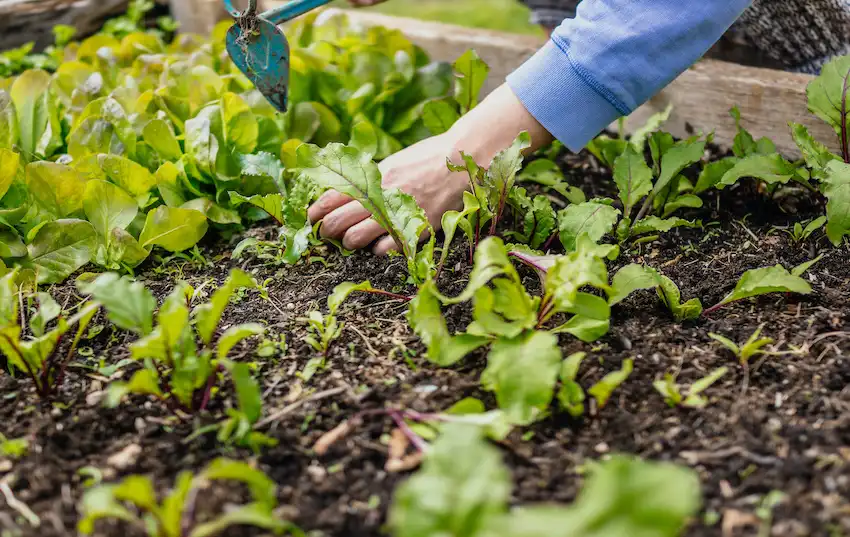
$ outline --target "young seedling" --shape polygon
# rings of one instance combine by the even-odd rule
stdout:
[[[795,223],[793,227],[789,230],[785,229],[784,231],[790,236],[794,243],[800,244],[808,240],[811,236],[814,233],[825,226],[827,220],[826,216],[821,216],[807,223],[805,227],[799,222]]]
[[[256,281],[243,271],[234,270],[220,288],[214,292],[209,302],[190,308],[195,290],[187,284],[179,283],[163,303],[155,317],[154,312],[156,302],[149,290],[139,283],[114,274],[104,274],[89,284],[82,284],[82,291],[93,296],[105,305],[110,320],[119,327],[136,333],[142,337],[130,345],[132,359],[145,363],[143,368],[135,373],[128,382],[114,382],[109,385],[106,401],[107,406],[116,406],[128,394],[149,395],[165,402],[173,409],[188,413],[203,411],[207,406],[232,349],[246,338],[263,334],[266,328],[256,322],[232,326],[224,331],[213,345],[213,340],[225,309],[238,288],[256,288]],[[245,382],[252,380],[249,375]]]
[[[354,293],[359,292],[384,296],[394,299],[408,302],[412,299],[409,297],[373,288],[369,280],[358,284],[345,282],[336,286],[327,301],[329,314],[323,314],[318,311],[311,311],[306,318],[298,319],[302,322],[307,323],[310,334],[304,339],[320,356],[309,361],[301,375],[304,380],[309,380],[317,371],[326,367],[328,355],[332,343],[340,337],[345,324],[338,321],[336,316],[340,306]]]
[[[62,307],[47,293],[30,294],[25,290],[33,285],[16,269],[0,278],[0,350],[3,356],[2,370],[10,366],[30,378],[40,398],[45,399],[54,394],[57,387],[62,384],[67,366],[71,362],[91,320],[100,308],[100,304],[93,302],[81,304],[75,314],[66,318]],[[74,335],[66,350],[61,345],[63,336],[72,330]],[[34,302],[38,304],[35,312],[27,321],[28,305]],[[30,335],[24,335],[25,329]]]
[[[752,357],[760,354],[764,354],[767,352],[762,350],[767,345],[771,344],[775,341],[770,338],[762,338],[760,335],[764,325],[762,325],[751,335],[745,343],[740,346],[728,338],[719,334],[713,333],[709,333],[709,337],[720,343],[734,354],[739,360],[742,366],[746,367]]]
[[[666,403],[671,407],[681,406],[691,408],[702,408],[706,406],[709,400],[701,395],[705,390],[715,383],[727,373],[728,369],[725,367],[720,367],[692,384],[683,395],[681,387],[677,383],[675,376],[669,373],[665,375],[663,380],[656,380],[653,385],[656,390],[664,397]]]
[[[159,502],[152,479],[144,476],[132,475],[117,484],[98,485],[85,491],[79,509],[81,516],[77,530],[84,535],[93,535],[98,521],[104,520],[123,521],[152,536],[161,537],[210,537],[221,534],[231,527],[241,525],[249,525],[277,534],[303,535],[295,526],[280,519],[274,512],[277,506],[276,484],[262,472],[244,463],[218,458],[196,477],[190,472],[180,473],[173,490]],[[213,484],[221,481],[244,484],[252,497],[249,503],[234,507],[217,517],[200,521],[197,510],[197,499]]]

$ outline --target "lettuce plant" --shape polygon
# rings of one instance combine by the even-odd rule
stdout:
[[[13,269],[0,279],[0,350],[3,356],[2,369],[11,368],[22,373],[32,381],[36,392],[43,399],[50,397],[62,383],[67,365],[74,357],[77,347],[93,317],[100,310],[100,305],[94,302],[81,304],[74,315],[67,316],[60,305],[46,292],[31,293],[27,291],[33,286],[21,272]],[[70,332],[73,336],[67,348],[61,345],[63,337]],[[33,315],[27,305],[36,305]]]
[[[156,303],[150,292],[141,285],[112,273],[102,275],[88,285],[84,285],[83,290],[104,304],[110,320],[119,327],[136,333],[141,337],[130,345],[131,357],[145,364],[126,382],[114,382],[108,387],[107,405],[116,406],[128,394],[148,395],[164,401],[174,409],[190,413],[205,410],[221,373],[233,367],[227,359],[232,349],[244,339],[264,333],[264,327],[256,323],[248,323],[229,327],[213,342],[223,313],[234,293],[239,289],[256,287],[255,280],[242,271],[234,270],[221,287],[214,292],[209,302],[190,308],[194,289],[187,284],[179,283],[154,315]],[[240,375],[240,384],[253,382],[250,376]],[[237,385],[237,394],[247,389]]]
[[[221,534],[231,527],[244,525],[257,527],[278,535],[284,534],[303,535],[295,526],[278,518],[274,511],[277,506],[277,488],[273,481],[261,471],[241,462],[224,459],[217,459],[208,465],[206,469],[196,476],[189,472],[180,473],[174,487],[162,500],[158,500],[153,481],[148,477],[133,474],[116,484],[99,485],[86,490],[79,507],[81,515],[77,530],[84,535],[92,535],[95,531],[97,522],[103,520],[121,521],[141,529],[150,535],[161,537],[210,537]],[[250,493],[251,502],[236,507],[210,520],[199,521],[196,506],[199,495],[212,484],[222,482],[243,484]]]

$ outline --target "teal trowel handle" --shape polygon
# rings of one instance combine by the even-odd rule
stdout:
[[[260,17],[276,25],[282,24],[327,4],[333,0],[294,0],[278,8],[270,10],[261,14]],[[231,0],[224,0],[224,4],[227,10],[234,16],[239,16],[242,12],[233,7]],[[248,11],[250,13],[255,13],[257,8],[257,0],[250,0]]]

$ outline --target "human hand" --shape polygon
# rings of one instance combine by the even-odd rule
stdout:
[[[398,188],[414,197],[424,211],[435,230],[440,229],[443,213],[461,208],[463,193],[469,183],[468,175],[449,171],[446,165],[446,158],[459,163],[461,150],[483,165],[488,165],[496,154],[509,146],[520,132],[527,131],[531,137],[533,151],[551,142],[552,137],[529,113],[507,85],[503,85],[454,125],[447,133],[424,140],[391,156],[379,164],[384,188]],[[311,223],[322,219],[321,233],[325,238],[341,239],[344,247],[351,249],[364,248],[378,239],[373,251],[380,256],[398,247],[361,204],[335,191],[327,191],[307,210]]]
[[[468,184],[468,176],[464,173],[450,172],[445,164],[448,157],[456,161],[460,158],[458,151],[454,149],[451,137],[445,134],[424,140],[389,157],[379,164],[385,189],[398,188],[414,197],[425,212],[435,229],[439,229],[442,216],[446,211],[458,209],[464,191]],[[308,215],[312,223],[322,219],[321,234],[327,238],[341,239],[344,247],[351,250],[363,248],[380,238],[372,250],[380,256],[397,247],[394,241],[361,204],[335,191],[327,191],[309,208]]]

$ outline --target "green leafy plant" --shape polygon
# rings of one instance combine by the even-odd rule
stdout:
[[[677,376],[667,373],[662,380],[657,380],[653,383],[653,387],[664,397],[666,403],[671,407],[681,406],[691,408],[703,408],[708,404],[708,400],[701,394],[712,385],[722,378],[729,370],[725,367],[720,367],[690,385],[684,393],[681,387],[677,383]]]
[[[740,346],[728,338],[719,334],[713,333],[709,333],[709,337],[720,343],[734,354],[738,358],[741,365],[747,366],[751,358],[757,355],[766,353],[762,349],[775,341],[771,338],[760,337],[763,326],[761,326]]]
[[[402,537],[423,537],[437,535],[462,535],[468,537],[482,537],[496,535],[543,537],[642,535],[658,537],[673,537],[680,534],[688,519],[698,511],[701,502],[699,479],[692,470],[666,463],[652,463],[619,456],[591,465],[588,477],[576,501],[568,506],[526,506],[513,510],[508,510],[511,480],[497,450],[482,439],[482,430],[475,427],[454,424],[447,426],[426,456],[422,469],[397,489],[389,514],[389,524],[395,536]]]
[[[277,505],[276,484],[262,472],[244,463],[218,458],[196,477],[190,472],[180,473],[173,490],[159,502],[152,479],[144,476],[132,475],[117,484],[98,485],[85,491],[80,507],[81,518],[78,524],[78,531],[85,536],[93,534],[98,521],[111,519],[123,522],[139,528],[148,535],[160,537],[209,537],[220,534],[234,526],[253,526],[280,535],[285,533],[303,535],[297,528],[277,517],[274,512]],[[200,522],[196,507],[197,496],[214,483],[222,481],[239,483],[247,487],[251,497],[251,502],[233,508],[227,512],[207,521]]]
[[[805,294],[810,294],[812,290],[810,284],[799,275],[789,271],[780,265],[750,270],[744,273],[736,285],[735,289],[716,305],[705,310],[704,314],[709,314],[722,308],[731,303],[752,297],[778,292]]]
[[[265,330],[261,324],[249,323],[232,326],[222,333],[214,345],[213,340],[224,311],[236,290],[243,288],[257,288],[255,280],[242,271],[234,270],[221,287],[214,292],[209,302],[190,308],[194,289],[186,283],[178,283],[154,317],[156,302],[149,291],[139,284],[111,273],[100,276],[92,282],[83,286],[83,290],[103,303],[111,321],[119,327],[136,333],[141,337],[130,345],[131,357],[145,364],[126,382],[114,382],[109,385],[106,403],[111,406],[118,405],[127,394],[149,395],[166,402],[173,409],[191,413],[205,410],[221,373],[231,366],[228,357],[233,348],[246,338],[263,334]],[[250,376],[240,375],[237,396],[249,389],[245,385],[253,381]]]
[[[608,255],[610,248],[600,247],[585,237],[580,238],[578,249],[567,256],[540,256],[515,250],[510,252],[499,238],[490,237],[482,241],[475,253],[475,262],[466,288],[459,296],[452,298],[442,296],[431,281],[422,287],[409,306],[408,321],[427,346],[427,358],[440,366],[451,365],[478,348],[488,346],[487,367],[480,378],[484,387],[495,393],[500,408],[513,424],[528,424],[544,416],[554,397],[556,384],[564,366],[556,334],[568,333],[585,341],[593,341],[607,333],[610,321],[610,309],[607,300],[582,289],[609,290],[608,273],[602,256]],[[463,333],[451,334],[441,311],[442,305],[458,304],[472,301],[472,321]],[[543,290],[542,297],[530,297],[511,261],[512,257],[535,269],[541,279]],[[557,316],[566,316],[567,321],[561,321],[553,328],[544,328]]]
[[[810,221],[804,227],[802,223],[796,222],[790,230],[785,230],[794,242],[798,244],[805,242],[817,231],[824,227],[827,221],[827,216],[821,216]]]
[[[276,440],[254,430],[262,415],[262,395],[258,382],[253,378],[251,365],[244,363],[236,363],[229,360],[222,360],[221,364],[227,371],[231,377],[235,392],[237,405],[227,409],[228,418],[216,427],[218,441],[225,444],[234,444],[240,447],[250,448],[256,453],[260,452],[262,448],[277,446]]]
[[[4,357],[1,369],[11,367],[27,376],[33,383],[36,393],[43,399],[51,396],[64,379],[66,368],[73,358],[90,322],[101,306],[96,303],[84,303],[79,306],[76,313],[68,317],[61,306],[47,293],[29,291],[33,288],[31,280],[17,270],[12,270],[0,279],[0,351]],[[61,344],[62,337],[70,331],[73,335],[71,343],[64,348]],[[29,305],[36,305],[35,310],[31,316]]]
[[[656,289],[659,298],[671,313],[677,322],[699,318],[703,311],[702,303],[697,297],[681,303],[681,293],[677,285],[669,278],[651,267],[635,264],[630,264],[620,269],[613,278],[609,295],[609,304],[613,306],[619,303],[636,291],[646,289]]]
[[[455,172],[466,172],[469,177],[470,191],[464,193],[463,202],[464,208],[462,212],[450,211],[444,214],[442,222],[445,238],[440,266],[445,262],[449,247],[459,227],[468,240],[471,256],[483,238],[495,234],[497,226],[504,216],[510,204],[525,215],[523,237],[531,242],[539,242],[545,234],[547,239],[552,227],[551,217],[553,212],[545,200],[529,200],[524,190],[519,190],[514,188],[523,160],[523,152],[530,147],[531,140],[527,132],[523,132],[514,141],[511,146],[497,154],[486,169],[478,165],[472,157],[462,152],[463,164],[447,163],[449,169]]]

